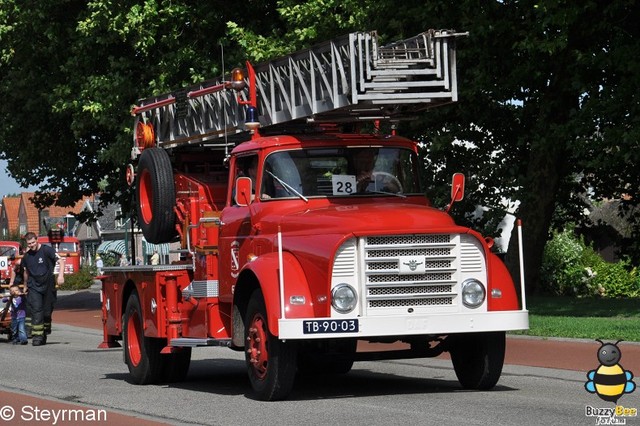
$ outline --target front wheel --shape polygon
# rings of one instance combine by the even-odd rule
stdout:
[[[464,389],[485,390],[493,388],[500,378],[504,360],[506,343],[505,332],[489,332],[485,333],[470,333],[453,335],[449,336],[449,349],[456,376]]]
[[[164,346],[163,340],[144,336],[143,329],[143,320],[141,307],[138,295],[134,292],[128,299],[125,311],[124,324],[124,351],[125,361],[128,367],[130,373],[135,383],[142,385],[156,383],[162,380],[163,374],[163,360],[160,352]]]
[[[297,352],[293,342],[283,342],[269,332],[266,308],[261,290],[255,290],[249,301],[245,318],[245,356],[248,373],[251,385],[258,399],[268,401],[278,400],[286,398],[293,387],[295,377]]]

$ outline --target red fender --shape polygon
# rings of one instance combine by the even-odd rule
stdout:
[[[518,298],[512,278],[504,263],[494,254],[490,253],[488,258],[489,260],[489,284],[488,295],[488,311],[514,310],[519,310]],[[496,298],[492,297],[492,289],[501,290],[501,298]]]
[[[278,253],[270,253],[258,257],[253,261],[246,264],[244,270],[250,270],[257,277],[265,300],[269,330],[274,336],[278,336],[279,332],[278,321],[281,317]],[[314,317],[313,304],[309,287],[305,274],[300,264],[294,255],[288,252],[283,252],[285,291],[285,318],[307,318]],[[289,304],[290,296],[303,296],[306,302],[301,305],[293,305]]]

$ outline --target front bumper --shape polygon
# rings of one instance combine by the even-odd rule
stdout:
[[[332,318],[279,319],[279,339],[318,339],[341,338],[362,338],[386,336],[433,335],[444,335],[457,333],[501,331],[523,330],[529,328],[528,310],[519,311],[503,311],[468,313],[416,315],[406,316],[381,316],[361,318],[340,318],[341,321],[357,320],[357,331],[349,332],[331,331],[331,327],[327,327],[328,332],[305,333],[305,325],[308,331],[310,326],[304,321],[314,321],[319,322],[336,320]],[[340,326],[332,328],[340,330]],[[350,328],[345,326],[344,330]]]

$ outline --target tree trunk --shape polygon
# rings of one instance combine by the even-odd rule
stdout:
[[[545,245],[548,238],[548,232],[555,207],[555,199],[561,177],[559,173],[558,161],[560,161],[558,150],[548,146],[553,144],[540,143],[537,148],[532,148],[527,174],[527,187],[528,195],[524,197],[519,208],[519,217],[522,221],[525,280],[525,289],[528,294],[536,293],[539,288],[540,270]],[[513,277],[519,282],[518,242],[517,229],[515,227],[510,240],[507,258],[507,263]]]
[[[538,118],[531,124],[530,133],[522,136],[531,141],[527,170],[523,182],[524,191],[520,196],[521,203],[517,214],[522,221],[523,233],[525,290],[527,294],[537,294],[540,289],[540,273],[545,245],[549,238],[552,219],[556,205],[556,198],[560,192],[560,188],[570,168],[567,164],[569,143],[576,137],[573,131],[571,112],[579,110],[578,101],[580,93],[572,88],[570,77],[565,70],[569,67],[559,61],[555,64],[547,89],[538,101],[524,105],[523,116]],[[507,265],[513,276],[519,281],[517,238],[512,232],[507,255]]]
[[[550,226],[555,208],[557,194],[566,169],[563,164],[565,160],[566,135],[554,135],[550,131],[546,137],[542,136],[532,144],[526,177],[526,194],[522,196],[521,204],[518,210],[518,216],[522,221],[525,280],[525,290],[527,294],[535,294],[539,291],[540,272],[545,244],[548,240]],[[516,282],[520,282],[518,251],[518,242],[517,229],[515,226],[510,239],[506,262],[509,269]]]

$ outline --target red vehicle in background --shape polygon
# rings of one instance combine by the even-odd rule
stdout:
[[[0,298],[6,296],[8,293],[8,286],[10,279],[10,275],[14,260],[20,255],[20,244],[15,241],[0,241],[0,282],[1,286],[0,291]],[[10,325],[11,321],[9,309],[7,304],[0,302],[0,334],[7,334],[8,336],[7,340],[11,340],[11,334]]]
[[[41,244],[52,246],[56,251],[59,256],[65,258],[65,267],[64,274],[72,274],[80,270],[80,261],[81,257],[79,240],[75,237],[69,236],[65,236],[63,229],[53,229],[49,231],[47,236],[39,236],[37,241]],[[56,263],[54,273],[57,274],[59,266]]]
[[[20,253],[20,244],[15,241],[0,241],[0,281],[3,286],[8,285],[10,278],[10,274],[11,268],[13,264],[14,259],[18,257]]]

